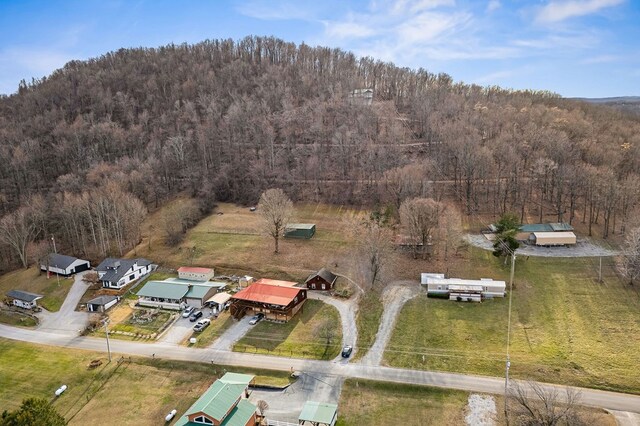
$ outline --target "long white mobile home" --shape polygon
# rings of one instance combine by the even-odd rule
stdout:
[[[455,278],[445,278],[443,274],[422,273],[421,276],[421,284],[427,286],[427,296],[449,298],[450,300],[469,301],[479,301],[485,298],[504,297],[506,292],[506,282],[487,278],[483,278],[479,280],[475,280]]]

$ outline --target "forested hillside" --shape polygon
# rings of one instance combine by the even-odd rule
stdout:
[[[457,197],[464,212],[498,214],[507,211],[540,216],[551,214],[556,220],[594,222],[604,236],[625,226],[638,201],[640,188],[640,117],[606,107],[564,99],[547,92],[522,92],[454,83],[448,75],[402,68],[335,49],[294,45],[274,38],[250,37],[240,41],[217,40],[188,45],[119,50],[91,60],[71,62],[45,79],[20,86],[18,94],[0,99],[0,199],[1,231],[28,236],[27,240],[3,238],[1,267],[23,260],[18,252],[39,251],[30,241],[49,240],[51,235],[76,255],[119,254],[139,238],[137,230],[147,207],[157,206],[174,194],[185,190],[204,201],[203,211],[215,200],[255,203],[264,188],[281,187],[295,200],[321,200],[337,203],[398,205],[409,196]],[[350,96],[352,89],[373,88],[373,104]]]

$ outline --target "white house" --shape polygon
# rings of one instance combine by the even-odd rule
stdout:
[[[90,262],[86,260],[80,259],[70,256],[54,253],[50,253],[46,262],[40,264],[40,270],[45,271],[65,276],[72,275],[90,269]]]
[[[479,280],[475,280],[455,278],[445,278],[443,274],[421,273],[421,284],[427,286],[427,295],[433,297],[441,297],[461,301],[480,301],[485,298],[504,297],[506,292],[506,283],[503,281],[498,281],[488,278],[482,278]]]
[[[132,259],[125,259],[107,258],[100,263],[96,269],[100,280],[104,288],[120,289],[132,282],[149,273],[154,270],[156,265],[147,260],[142,258]]]
[[[210,268],[194,267],[180,267],[178,270],[178,277],[181,279],[201,282],[208,281],[213,278],[214,274],[214,269]]]
[[[12,304],[15,306],[27,309],[32,309],[37,307],[37,300],[41,299],[44,296],[20,290],[12,290],[7,293],[8,297],[12,299]]]

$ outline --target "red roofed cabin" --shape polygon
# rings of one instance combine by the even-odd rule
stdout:
[[[178,270],[178,275],[180,279],[195,281],[209,281],[214,275],[214,270],[210,268],[194,267],[180,267]]]
[[[230,313],[234,318],[239,319],[248,314],[252,314],[263,313],[267,320],[278,322],[287,322],[302,308],[307,297],[307,290],[303,288],[274,284],[265,283],[260,280],[235,294],[231,300]]]

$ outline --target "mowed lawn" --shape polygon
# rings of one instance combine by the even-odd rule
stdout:
[[[104,354],[70,349],[35,345],[0,339],[0,399],[2,409],[12,410],[18,407],[24,398],[41,397],[52,401],[55,408],[71,425],[102,424],[135,425],[142,424],[164,424],[164,416],[174,408],[181,414],[201,395],[215,379],[226,371],[256,374],[256,383],[282,386],[290,383],[289,373],[257,369],[253,370],[190,362],[169,361],[132,357],[131,362],[117,363],[117,355],[109,365]],[[64,383],[69,387],[59,398],[54,398],[54,391]],[[96,369],[89,369],[88,364],[95,359],[103,360],[103,364]]]
[[[524,257],[518,259],[513,297],[511,350],[511,373],[513,377],[627,392],[640,393],[640,299],[638,289],[622,282],[615,274],[610,260],[604,260],[603,284],[597,282],[597,259],[561,259]],[[508,309],[508,299],[496,299],[477,304],[457,303],[421,295],[407,303],[399,315],[396,327],[384,356],[385,363],[392,366],[450,371],[500,376],[504,374]],[[508,280],[508,269],[488,252],[471,248],[466,262],[462,262],[450,275],[472,278],[490,277]]]
[[[5,294],[12,289],[21,290],[45,296],[38,301],[38,305],[51,312],[58,312],[62,304],[73,283],[73,278],[58,277],[53,273],[48,280],[46,273],[40,273],[39,267],[33,266],[27,269],[19,269],[0,276],[0,297],[4,298]]]
[[[326,360],[334,359],[340,352],[342,343],[342,334],[340,317],[336,308],[317,300],[307,300],[303,307],[303,311],[299,311],[292,320],[284,324],[262,321],[256,325],[241,339],[234,345],[233,350],[239,352],[263,353],[275,355]],[[332,337],[328,345],[320,329],[326,320],[331,324]]]
[[[347,234],[344,219],[363,214],[358,210],[322,204],[296,204],[293,222],[314,223],[318,226],[315,236],[309,240],[280,239],[280,254],[274,254],[274,246],[272,238],[262,234],[259,211],[252,212],[246,207],[221,202],[211,215],[204,218],[193,228],[187,232],[183,242],[176,247],[166,246],[161,224],[162,210],[150,215],[143,227],[143,241],[135,250],[136,255],[148,258],[166,267],[177,267],[191,264],[201,266],[216,267],[216,273],[234,274],[297,280],[304,280],[309,273],[329,264],[339,272],[341,262],[350,244],[350,238]],[[185,200],[173,202],[191,202]],[[133,250],[129,255],[133,257]]]
[[[460,425],[465,424],[464,419],[468,396],[467,392],[427,387],[370,381],[364,380],[349,379],[344,382],[339,405],[337,426],[382,425]]]

